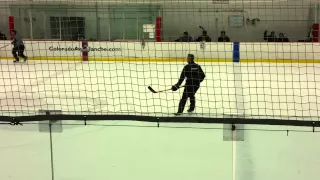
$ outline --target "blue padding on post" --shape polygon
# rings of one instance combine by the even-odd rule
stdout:
[[[240,62],[240,47],[239,49],[240,43],[238,42],[234,42],[233,45],[233,62]]]

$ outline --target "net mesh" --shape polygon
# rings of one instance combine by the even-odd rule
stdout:
[[[154,0],[118,1],[27,1],[5,0],[1,2],[0,30],[9,39],[0,41],[1,70],[0,83],[0,115],[35,115],[40,109],[61,110],[66,114],[137,115],[170,116],[178,110],[178,105],[183,92],[183,88],[175,92],[169,91],[158,93],[151,93],[146,87],[150,86],[157,91],[170,89],[172,85],[177,83],[181,72],[186,63],[188,54],[194,54],[196,63],[201,66],[207,76],[196,94],[196,112],[191,116],[210,117],[222,117],[226,114],[242,115],[248,118],[270,118],[283,119],[318,120],[319,70],[319,58],[320,52],[318,40],[319,6],[316,1],[306,0],[239,0],[235,1],[221,0],[202,1],[190,0],[174,0],[158,1]],[[25,63],[13,63],[10,33],[14,28],[25,42],[26,54],[30,59]],[[190,105],[188,101],[186,108]]]

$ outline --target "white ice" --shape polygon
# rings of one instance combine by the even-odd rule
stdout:
[[[160,90],[169,88],[176,82],[185,63],[177,63],[107,62],[49,61],[33,61],[15,64],[11,61],[0,61],[0,115],[27,115],[36,114],[40,109],[61,110],[66,114],[107,114],[157,115],[166,116],[177,111],[177,107],[182,91],[153,94],[146,87],[150,85],[155,89]],[[319,113],[318,109],[320,90],[320,64],[295,64],[241,63],[239,67],[232,63],[218,63],[199,63],[203,68],[206,74],[206,78],[196,96],[196,111],[198,115],[209,117],[218,117],[224,114],[236,114],[243,111],[247,117],[273,117],[285,119],[294,119],[299,116],[305,119],[318,119]],[[235,75],[236,68],[241,71],[241,82],[237,82],[239,74]],[[240,111],[237,103],[240,99],[245,103]],[[242,90],[243,95],[239,95],[239,89]]]

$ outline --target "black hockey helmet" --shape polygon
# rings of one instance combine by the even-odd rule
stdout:
[[[192,54],[188,54],[188,57],[187,57],[189,65],[191,63],[194,63],[194,55]]]
[[[188,58],[189,58],[193,60],[194,60],[194,55],[192,54],[188,54]]]

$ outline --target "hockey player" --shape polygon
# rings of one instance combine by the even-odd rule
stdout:
[[[182,34],[184,35],[175,40],[175,42],[193,42],[193,38],[191,37],[187,31],[186,31]]]
[[[202,69],[200,65],[196,64],[194,61],[194,55],[192,54],[188,54],[188,58],[187,59],[188,63],[184,68],[180,76],[179,80],[177,84],[173,85],[171,89],[174,91],[177,91],[184,80],[186,78],[187,78],[183,94],[181,99],[179,103],[178,112],[174,114],[176,115],[180,115],[184,110],[187,99],[190,98],[190,107],[188,111],[189,112],[193,112],[195,108],[195,95],[200,86],[200,83],[204,80],[205,76],[205,74]]]
[[[13,30],[14,39],[13,39],[12,43],[14,47],[13,46],[12,53],[15,59],[14,62],[19,62],[19,57],[22,57],[24,60],[24,62],[27,61],[27,56],[24,55],[24,52],[25,48],[24,43],[20,36],[19,35],[16,30]],[[18,55],[17,53],[18,51]]]

